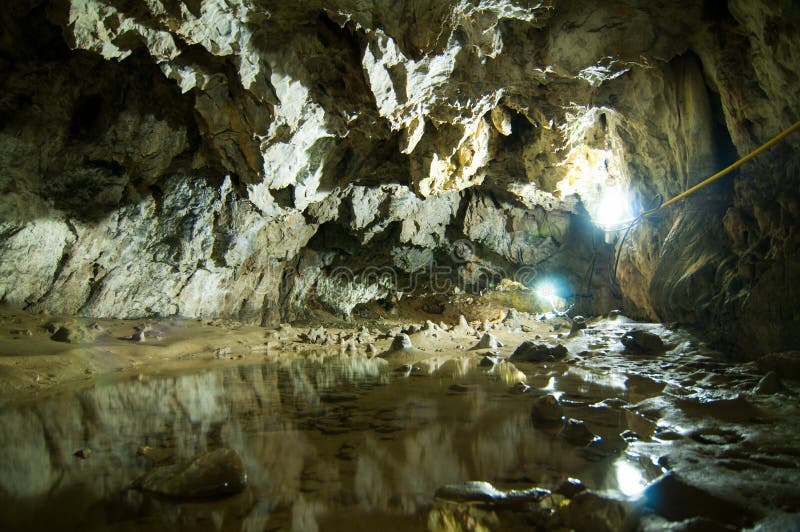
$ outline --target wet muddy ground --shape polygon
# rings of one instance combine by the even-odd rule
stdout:
[[[266,329],[219,321],[51,323],[46,319],[7,311],[3,321],[0,427],[0,528],[4,530],[101,530],[420,530],[639,529],[718,530],[748,528],[791,530],[800,527],[800,431],[795,380],[785,364],[772,363],[781,372],[765,377],[770,364],[734,363],[682,330],[632,322],[621,316],[586,321],[586,328],[573,328],[569,320],[526,315],[500,316],[495,321],[409,324],[387,322],[358,327],[313,325]],[[51,339],[62,326],[74,333],[69,343]],[[533,347],[526,357],[517,348],[528,339]],[[565,346],[561,355],[541,347]]]

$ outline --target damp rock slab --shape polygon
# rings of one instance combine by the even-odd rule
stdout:
[[[163,466],[155,468],[133,483],[133,488],[178,500],[208,499],[221,498],[237,494],[244,490],[247,483],[247,476],[241,459],[235,451],[227,448],[222,448],[197,455],[187,463]]]

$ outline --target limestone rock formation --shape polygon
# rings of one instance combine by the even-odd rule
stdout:
[[[559,274],[576,312],[591,315],[622,305],[630,316],[695,323],[749,355],[797,348],[797,338],[782,323],[796,319],[800,267],[798,136],[791,137],[724,180],[633,228],[628,238],[609,234],[609,245],[589,218],[606,214],[606,196],[627,191],[630,203],[616,214],[635,215],[660,197],[669,198],[743,155],[800,118],[800,37],[791,24],[800,18],[800,6],[789,0],[682,1],[656,4],[642,0],[600,6],[590,1],[538,3],[519,0],[277,2],[262,0],[8,0],[0,9],[0,302],[38,311],[108,317],[222,316],[270,324],[298,317],[316,306],[348,318],[360,304],[445,286],[481,293],[508,278],[531,286],[544,275]]]

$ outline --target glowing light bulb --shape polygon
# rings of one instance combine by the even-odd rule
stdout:
[[[599,205],[595,213],[594,218],[595,223],[607,231],[618,229],[623,225],[632,219],[632,212],[628,195],[618,184],[605,189],[601,197]]]
[[[546,299],[551,300],[556,294],[556,287],[552,282],[546,281],[538,285],[536,291],[537,295]]]

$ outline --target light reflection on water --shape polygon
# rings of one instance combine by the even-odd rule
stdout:
[[[105,527],[158,529],[179,526],[208,530],[323,529],[346,525],[352,530],[370,530],[384,523],[394,529],[424,529],[424,517],[438,486],[468,480],[487,480],[501,487],[553,487],[567,477],[580,477],[589,487],[626,489],[636,468],[625,462],[612,475],[613,460],[587,460],[578,449],[565,444],[555,432],[535,429],[528,420],[534,394],[513,394],[510,387],[520,374],[513,366],[478,369],[475,363],[446,365],[446,376],[400,378],[377,359],[341,356],[335,363],[303,362],[234,367],[135,381],[100,384],[76,393],[0,410],[0,529],[84,529]],[[222,501],[182,504],[155,499],[126,488],[152,465],[135,451],[142,444],[162,450],[180,460],[223,445],[239,452],[245,464],[249,484],[245,493]],[[608,397],[608,390],[583,380],[580,387],[568,391],[597,399]],[[85,461],[73,456],[75,449],[92,448],[93,455]],[[608,432],[618,434],[625,420],[606,422]],[[550,379],[558,387],[569,380]],[[450,388],[456,382],[463,386],[458,391]]]

